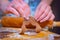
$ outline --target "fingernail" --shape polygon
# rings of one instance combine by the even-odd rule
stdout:
[[[26,17],[25,14],[23,17],[27,19],[28,21],[29,17]]]
[[[28,16],[26,19],[29,20]]]
[[[44,21],[39,21],[42,22]]]

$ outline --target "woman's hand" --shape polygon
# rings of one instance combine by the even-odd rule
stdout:
[[[8,14],[8,13],[12,13],[16,15],[17,16],[21,16],[27,18],[28,17],[30,13],[30,9],[28,5],[29,4],[27,4],[21,0],[12,0],[6,7],[4,11],[4,12]],[[5,4],[4,3],[4,5],[5,5]]]
[[[47,20],[53,20],[55,17],[50,6],[50,5],[45,2],[41,1],[41,2],[38,6],[36,10],[34,18],[38,21],[43,22]]]

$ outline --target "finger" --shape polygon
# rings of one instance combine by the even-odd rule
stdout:
[[[30,8],[28,7],[27,9],[27,6],[24,10],[24,11],[23,15],[24,13],[23,18],[24,16],[27,20],[30,15]]]
[[[16,6],[15,7],[18,12],[19,10],[19,12],[23,17],[27,17],[27,16],[29,12],[28,10],[30,10],[28,5],[22,1],[20,0],[18,0],[14,2],[16,3],[15,4]],[[22,5],[26,4],[25,5],[25,6]],[[19,3],[16,2],[18,1],[18,2]],[[16,4],[18,4],[20,4],[18,5]],[[21,10],[21,11],[20,12],[20,10]]]
[[[28,19],[29,19],[30,13],[30,9],[28,8],[29,9],[25,10],[24,14],[25,12],[25,18]],[[28,11],[27,12],[27,10],[28,10]]]
[[[37,8],[37,9],[41,10],[40,9],[43,4],[41,3],[40,2]]]
[[[20,1],[21,6],[22,4],[23,10],[27,11],[30,10],[30,9],[27,3],[26,3],[22,0],[18,0],[19,3]]]
[[[17,0],[18,2],[23,3],[23,0]]]
[[[37,12],[38,14],[42,5],[41,6],[41,2],[36,9],[35,15],[34,18],[38,17],[37,16]]]
[[[21,4],[24,11],[25,10],[29,8],[29,5],[26,3],[22,3],[24,4]]]
[[[12,6],[21,6],[19,7],[23,8],[21,3],[17,2],[19,1],[14,1],[10,4],[12,4]]]
[[[48,5],[42,5],[40,9],[38,14],[36,15],[36,19],[38,19],[44,12],[47,6]]]
[[[17,0],[18,2],[22,4],[22,6],[25,6],[27,4],[22,0]]]
[[[24,11],[21,4],[20,3],[15,1],[12,6],[14,8],[18,11],[21,16],[23,16]]]
[[[37,21],[44,19],[48,14],[51,8],[49,7],[51,6],[47,6],[47,7],[44,12]]]
[[[19,14],[14,8],[10,7],[6,9],[7,12],[5,13],[12,13],[16,15],[17,16],[21,16]]]
[[[43,7],[44,4],[46,5],[48,5],[44,3],[42,1],[38,6],[34,17],[36,18],[37,16],[37,14],[40,10],[42,6]]]
[[[30,7],[28,6],[26,6],[25,10],[25,14],[28,15],[30,14]]]
[[[49,20],[54,20],[55,17],[53,13]]]
[[[24,13],[24,17],[27,19],[29,19],[30,13],[30,8],[28,4],[24,3],[26,5],[23,7]],[[22,4],[22,6],[23,6],[23,5]]]
[[[52,13],[51,9],[50,11],[46,17],[43,19],[39,21],[42,22],[49,20],[50,16],[51,18]]]

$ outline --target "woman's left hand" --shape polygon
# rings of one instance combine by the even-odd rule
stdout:
[[[36,10],[34,18],[38,21],[43,22],[47,20],[53,20],[55,17],[50,6],[50,5],[45,2],[41,1],[41,2],[38,6]]]

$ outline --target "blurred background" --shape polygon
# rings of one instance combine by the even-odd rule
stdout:
[[[53,0],[52,4],[51,5],[53,12],[55,16],[55,21],[60,21],[60,0]],[[60,34],[60,30],[59,32],[60,28],[60,27],[55,27],[52,29],[49,30],[52,31],[56,33]]]

